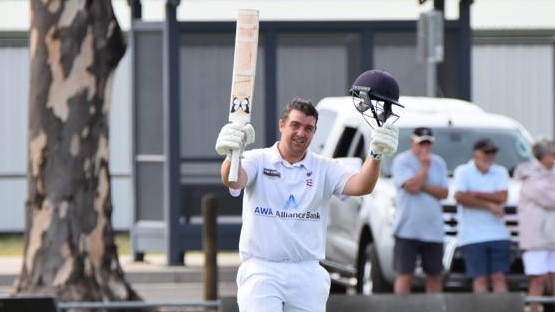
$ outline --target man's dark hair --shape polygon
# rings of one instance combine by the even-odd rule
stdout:
[[[299,98],[292,99],[292,101],[285,105],[280,118],[284,121],[288,120],[289,114],[292,110],[297,110],[302,112],[306,115],[315,117],[317,124],[318,118],[318,112],[315,107],[312,101]]]

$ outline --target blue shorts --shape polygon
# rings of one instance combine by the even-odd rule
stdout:
[[[508,239],[501,241],[495,241],[470,244],[462,246],[461,249],[465,261],[466,275],[467,277],[472,278],[483,276],[488,276],[494,273],[505,273],[509,271],[511,253],[510,249],[511,243]]]

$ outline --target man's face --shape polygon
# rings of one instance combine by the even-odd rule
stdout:
[[[279,129],[281,134],[280,147],[282,149],[282,153],[287,153],[283,156],[300,157],[305,153],[313,138],[316,128],[316,120],[314,116],[306,116],[303,112],[296,110],[292,110],[289,114],[289,116],[286,121],[279,119]]]
[[[552,149],[541,158],[540,161],[542,163],[549,169],[553,168],[555,165],[555,149]]]
[[[495,157],[498,150],[492,149],[488,150],[478,150],[474,151],[474,159],[479,168],[486,170],[490,168],[495,161]]]
[[[413,140],[411,140],[411,142],[412,150],[415,155],[419,155],[430,154],[432,151],[433,146],[433,142],[426,140],[418,143]]]

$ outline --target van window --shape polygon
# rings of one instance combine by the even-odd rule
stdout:
[[[475,141],[482,138],[490,138],[500,147],[496,159],[496,163],[502,165],[508,169],[511,173],[518,164],[522,162],[532,160],[533,156],[530,145],[525,138],[516,130],[505,129],[447,128],[439,128],[433,129],[435,140],[433,152],[443,157],[447,164],[450,176],[458,165],[469,161],[472,157],[472,148]],[[397,153],[407,150],[409,147],[409,141],[412,129],[400,129],[399,138],[399,144]],[[383,160],[382,173],[386,176],[391,176],[391,163],[392,157],[388,157]]]
[[[345,157],[349,156],[349,152],[351,149],[351,145],[352,147],[354,136],[355,138],[356,129],[349,127],[345,127],[343,131],[333,154],[333,157],[336,158],[341,157]]]
[[[315,133],[311,143],[310,148],[313,152],[320,154],[325,146],[325,143],[334,124],[337,114],[334,112],[327,110],[320,110],[319,113],[317,125],[317,129]]]

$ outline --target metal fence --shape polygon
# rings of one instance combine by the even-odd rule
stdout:
[[[57,303],[58,311],[62,312],[69,309],[77,310],[84,309],[102,309],[115,311],[125,309],[156,309],[161,312],[167,312],[171,311],[178,312],[186,312],[201,311],[205,312],[209,309],[213,309],[213,311],[235,311],[235,309],[230,307],[229,303],[234,303],[233,297],[228,299],[228,304],[222,304],[222,300],[206,301],[196,301],[192,300],[178,301],[159,301],[137,302],[61,302]],[[524,304],[533,303],[538,303],[550,305],[543,311],[555,311],[555,297],[551,296],[527,296],[523,295],[522,298]]]
[[[449,311],[453,312],[468,311],[481,312],[502,311],[521,312],[525,311],[525,304],[534,303],[540,303],[544,305],[544,312],[555,312],[555,296],[526,296],[520,293],[490,294],[456,293],[430,294],[420,293],[407,296],[399,296],[392,294],[378,294],[369,296],[359,295],[347,295],[331,294],[328,303],[327,311],[379,311],[410,310],[416,307],[420,307],[422,311]],[[239,312],[235,297],[225,297],[215,300],[153,301],[127,301],[105,302],[58,302],[55,297],[27,296],[29,297],[10,297],[0,298],[0,311],[27,311],[60,312],[87,310],[117,311],[122,310],[145,310],[163,312],[217,312]],[[443,308],[437,310],[438,306]]]
[[[137,309],[160,308],[160,311],[203,311],[208,308],[219,309],[221,304],[219,300],[211,301],[192,301],[188,300],[186,301],[151,301],[147,302],[143,301],[107,302],[61,302],[57,303],[58,309],[62,311],[69,309],[101,309],[112,310],[133,309]],[[176,310],[170,309],[172,308],[179,308]]]

